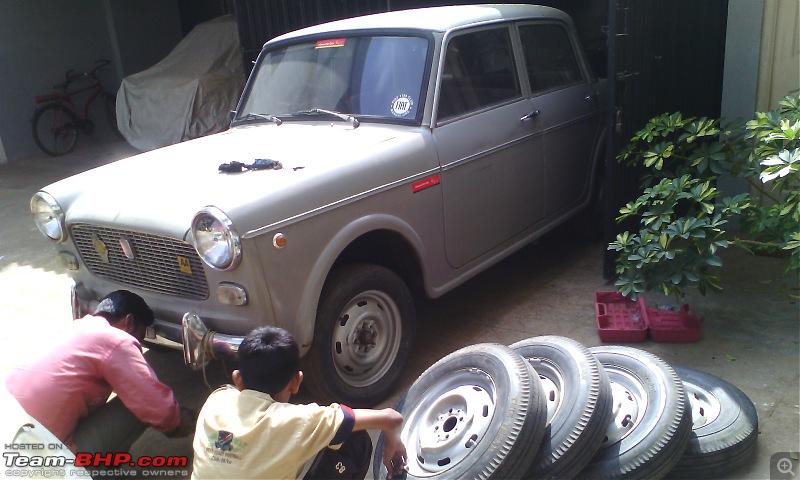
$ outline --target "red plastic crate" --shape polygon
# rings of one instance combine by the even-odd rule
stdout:
[[[616,292],[596,292],[596,312],[599,336],[603,342],[641,342],[645,340],[647,333],[647,313],[644,301],[641,295],[636,303]]]
[[[674,343],[685,342],[694,342],[698,340],[700,336],[700,323],[704,320],[698,318],[692,305],[688,304],[684,304],[676,311],[652,308],[647,308],[647,321],[652,340],[658,342],[670,342]]]

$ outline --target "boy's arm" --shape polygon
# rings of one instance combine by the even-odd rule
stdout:
[[[353,431],[365,430],[370,429],[375,429],[387,432],[399,431],[402,426],[403,421],[403,417],[400,413],[390,408],[386,408],[381,410],[369,409],[354,409],[355,421]]]
[[[383,463],[389,472],[389,478],[402,473],[406,466],[406,450],[400,436],[404,416],[390,408],[380,410],[366,409],[354,409],[355,422],[352,431],[372,429],[380,430],[385,434],[384,441]]]

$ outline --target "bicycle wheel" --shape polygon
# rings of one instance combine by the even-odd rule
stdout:
[[[116,96],[107,92],[103,92],[102,97],[104,108],[106,113],[107,119],[112,130],[120,139],[125,139],[118,127],[116,112]]]
[[[50,103],[39,108],[35,111],[32,122],[33,135],[36,145],[45,153],[52,156],[60,156],[71,152],[75,147],[78,135],[77,122],[77,117],[70,109],[59,103]]]

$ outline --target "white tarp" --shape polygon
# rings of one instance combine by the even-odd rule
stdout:
[[[229,125],[229,112],[235,108],[244,85],[244,76],[236,22],[234,15],[226,15],[196,26],[162,61],[147,70],[124,78],[117,95],[117,117],[119,130],[130,144],[139,150],[149,150],[224,130]]]

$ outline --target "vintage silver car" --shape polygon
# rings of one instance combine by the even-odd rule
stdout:
[[[79,317],[111,290],[125,288],[144,296],[158,317],[151,340],[182,345],[187,363],[197,368],[213,357],[234,357],[244,334],[263,324],[289,329],[300,345],[307,382],[321,400],[335,399],[358,405],[372,404],[390,393],[411,351],[416,321],[413,294],[439,297],[588,207],[602,166],[604,84],[589,69],[570,18],[560,10],[532,5],[472,5],[397,11],[337,21],[285,34],[266,43],[248,81],[228,131],[148,152],[56,182],[35,194],[30,205],[39,229],[54,242],[74,281],[73,314]]]

